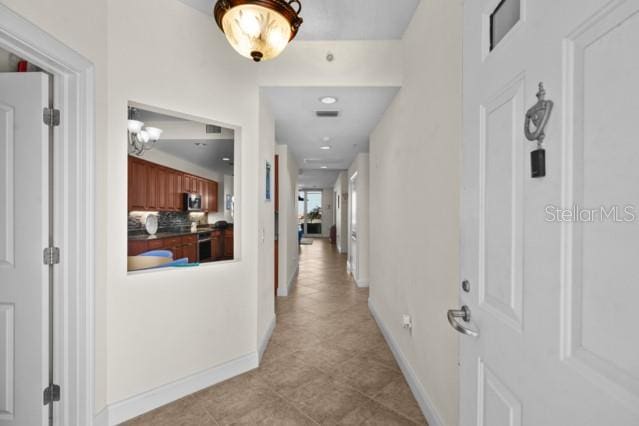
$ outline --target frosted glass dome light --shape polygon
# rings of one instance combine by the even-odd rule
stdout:
[[[214,13],[217,24],[224,33],[229,43],[240,55],[258,62],[275,58],[285,49],[288,44],[296,35],[299,28],[303,21],[299,14],[301,10],[301,3],[297,0],[220,0],[215,4]],[[297,5],[297,10],[294,9],[293,5]]]

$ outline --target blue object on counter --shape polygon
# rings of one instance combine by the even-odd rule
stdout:
[[[155,268],[175,267],[179,267],[190,266],[193,264],[189,264],[189,259],[187,258],[183,258],[181,259],[176,260],[158,266]],[[194,264],[192,265],[196,266],[198,265]]]
[[[173,253],[171,251],[165,250],[154,250],[139,254],[139,256],[152,257],[156,257],[171,258],[173,257]]]

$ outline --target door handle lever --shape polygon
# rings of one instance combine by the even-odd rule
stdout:
[[[448,310],[447,314],[447,318],[449,323],[454,329],[462,334],[467,335],[471,337],[479,337],[479,332],[468,328],[459,323],[457,319],[461,319],[465,322],[470,322],[471,316],[471,312],[468,306],[463,305],[461,309],[457,310]]]

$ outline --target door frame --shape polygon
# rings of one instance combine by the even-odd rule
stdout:
[[[61,111],[61,121],[54,131],[55,142],[53,187],[54,241],[61,251],[60,262],[54,269],[54,299],[56,303],[54,337],[54,380],[62,389],[62,397],[55,410],[55,424],[93,425],[95,384],[94,347],[95,228],[95,72],[93,63],[0,3],[0,47],[15,53],[53,75],[54,85],[54,106]]]

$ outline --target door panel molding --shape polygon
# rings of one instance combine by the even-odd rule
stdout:
[[[603,199],[586,179],[586,170],[597,170],[596,164],[589,164],[588,160],[599,156],[586,153],[595,151],[595,143],[588,143],[593,135],[589,135],[587,119],[595,108],[607,108],[603,104],[592,105],[584,93],[592,97],[594,87],[588,88],[589,63],[604,67],[614,63],[615,54],[622,61],[624,52],[604,48],[607,55],[607,61],[588,61],[588,55],[618,31],[623,31],[626,24],[632,24],[639,28],[639,6],[636,2],[625,0],[616,0],[609,3],[585,21],[563,41],[564,116],[562,192],[562,208],[569,208],[576,205],[586,208],[593,207],[583,203],[604,204],[614,198],[614,194]],[[584,303],[584,292],[593,292],[593,286],[605,284],[600,280],[591,280],[584,276],[592,262],[584,262],[584,252],[588,250],[588,235],[592,234],[592,226],[605,226],[591,223],[563,222],[561,236],[561,301],[560,358],[601,389],[614,395],[639,414],[639,365],[628,365],[627,359],[590,347],[584,339],[595,319],[592,315],[602,315],[595,312]],[[595,321],[602,330],[607,326],[611,330],[622,329],[627,324],[608,324],[604,321]],[[604,273],[610,270],[610,265],[597,264]],[[615,259],[614,253],[606,253],[608,258]],[[617,352],[621,357],[625,351],[618,348]],[[612,282],[609,284],[618,286],[624,283]],[[619,169],[608,173],[620,173]],[[612,226],[622,227],[626,225],[616,224]]]
[[[480,107],[479,178],[479,269],[478,274],[479,306],[492,314],[517,331],[521,332],[523,325],[523,220],[524,178],[525,173],[523,143],[521,136],[523,127],[525,74],[521,73],[498,92],[498,94]],[[504,263],[503,256],[495,257],[487,247],[499,230],[489,229],[487,212],[490,208],[488,199],[490,190],[487,180],[488,168],[495,172],[510,172],[510,176],[500,176],[506,179],[494,179],[505,185],[501,190],[507,194],[509,212],[506,218],[508,223],[501,227],[508,230],[503,242],[508,244],[507,255],[509,259],[506,272],[509,282],[508,288],[495,288],[497,280],[488,276],[490,267],[487,263],[490,258],[497,260],[495,267]],[[505,164],[493,165],[489,167],[487,157],[492,144],[503,142],[497,140],[491,141],[490,117],[504,111],[509,115],[510,125],[505,136],[509,138],[504,145],[507,155]],[[498,241],[491,245],[500,245]]]
[[[15,144],[13,131],[14,127],[14,109],[9,105],[0,103],[0,165],[2,172],[0,179],[0,215],[0,267],[12,267],[14,263],[14,196],[14,146]]]
[[[0,420],[12,420],[14,411],[14,354],[15,350],[14,331],[14,304],[0,304]]]
[[[478,411],[477,426],[521,426],[522,422],[522,405],[520,401],[517,397],[490,368],[488,368],[482,359],[478,359],[478,378],[477,405]]]

